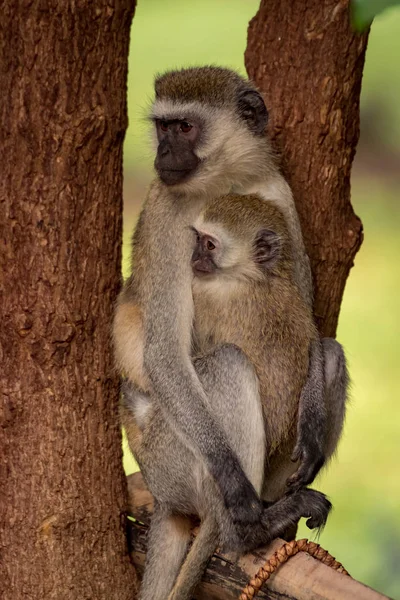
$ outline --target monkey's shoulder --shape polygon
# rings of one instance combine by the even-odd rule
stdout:
[[[192,225],[193,221],[200,211],[204,203],[204,199],[193,197],[189,202],[186,196],[170,189],[157,178],[151,184],[142,207],[136,230],[144,231],[148,234],[157,231],[161,231],[167,236],[171,227],[176,227],[175,235],[179,228],[182,233],[186,232],[187,226]]]

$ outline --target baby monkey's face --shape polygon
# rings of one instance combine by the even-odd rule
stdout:
[[[276,265],[279,258],[280,242],[279,236],[269,229],[258,229],[245,236],[235,236],[221,225],[214,223],[202,223],[198,228],[191,227],[194,233],[194,248],[191,260],[192,269],[196,277],[213,277],[223,275],[238,280],[259,280],[265,278],[270,268]]]
[[[192,267],[194,274],[198,277],[210,276],[216,274],[223,266],[223,259],[225,251],[220,239],[219,239],[213,235],[193,229],[195,236],[195,245],[191,260]]]

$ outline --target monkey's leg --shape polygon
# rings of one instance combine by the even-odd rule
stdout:
[[[253,367],[243,352],[235,346],[226,344],[217,348],[209,354],[193,361],[195,368],[208,400],[207,408],[226,433],[232,449],[238,457],[246,474],[259,494],[264,471],[265,437],[262,410],[259,396],[258,381]],[[220,542],[236,550],[242,546],[242,540],[238,538],[236,528],[223,502],[218,486],[205,468],[200,466],[200,483],[198,512],[202,518],[199,533],[192,546],[184,563],[168,600],[190,600],[194,590],[201,579],[207,563]],[[252,527],[261,528],[261,523]]]
[[[199,532],[195,540],[183,565],[172,591],[168,597],[168,600],[190,600],[194,591],[202,576],[207,564],[215,550],[218,544],[219,534],[219,528],[214,516],[210,514],[202,520]]]
[[[325,455],[327,459],[331,457],[335,451],[342,432],[345,416],[350,381],[343,347],[334,338],[322,338],[322,345],[324,354],[326,390],[327,424],[328,426],[324,445]]]
[[[146,557],[146,565],[139,596],[139,600],[165,600],[173,586],[177,575],[184,559],[190,539],[190,521],[187,517],[173,515],[155,502],[154,510],[148,535],[148,549]]]
[[[177,577],[185,556],[190,538],[190,522],[184,515],[194,514],[196,510],[191,500],[198,492],[195,485],[196,459],[165,420],[157,405],[153,404],[151,396],[135,386],[130,380],[123,380],[120,410],[121,421],[125,429],[130,448],[141,468],[144,479],[155,500],[155,507],[149,531],[145,566],[140,595],[140,600],[166,600]]]
[[[237,523],[233,523],[221,500],[221,495],[214,480],[206,477],[202,485],[202,496],[204,504],[198,512],[205,515],[201,525],[199,535],[191,548],[168,600],[189,600],[204,571],[205,566],[219,542],[227,549],[244,552],[269,543],[275,538],[283,535],[289,528],[293,528],[301,517],[308,517],[308,524],[311,528],[324,526],[332,504],[318,491],[305,489],[283,497],[272,505],[264,509],[261,522],[251,527],[241,527]],[[251,363],[239,348],[227,344],[216,349],[208,355],[194,361],[197,373],[207,395],[210,410],[229,436],[230,443],[241,463],[246,474],[259,494],[264,474],[264,463],[266,443],[263,418],[258,386],[258,381]],[[217,519],[219,530],[214,529]]]

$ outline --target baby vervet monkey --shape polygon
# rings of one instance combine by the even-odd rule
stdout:
[[[315,401],[323,402],[324,380],[321,347],[310,309],[301,296],[294,280],[292,250],[286,222],[282,212],[272,204],[255,196],[242,197],[232,194],[209,202],[193,224],[194,249],[192,257],[194,314],[193,363],[208,398],[207,409],[224,432],[245,473],[260,496],[273,504],[264,510],[260,524],[246,534],[242,550],[251,549],[281,535],[302,516],[311,517],[308,522],[309,527],[323,526],[331,506],[328,500],[318,492],[302,488],[288,494],[286,480],[299,467],[291,459],[296,442],[299,402],[310,402],[305,396],[314,396]],[[189,600],[216,545],[230,545],[233,537],[232,522],[215,482],[195,452],[189,450],[152,399],[150,381],[143,367],[143,327],[138,310],[131,320],[138,334],[134,368],[129,375],[139,389],[125,382],[121,414],[130,446],[140,466],[146,481],[155,498],[157,508],[164,520],[164,527],[151,527],[150,548],[141,595],[143,599]],[[183,517],[196,513],[202,520],[200,531],[181,568],[189,539],[189,521]]]
[[[266,459],[261,496],[264,500],[276,501],[292,486],[311,482],[298,481],[298,459],[297,452],[299,420],[306,406],[310,439],[313,434],[313,421],[320,419],[319,411],[323,408],[325,412],[324,419],[335,413],[335,406],[325,406],[324,366],[321,342],[313,318],[312,311],[299,290],[293,270],[293,248],[284,214],[276,205],[257,196],[246,196],[246,203],[241,196],[228,195],[208,203],[192,227],[196,236],[196,245],[192,256],[194,315],[194,354],[203,354],[222,344],[233,344],[239,347],[251,361],[257,375],[264,420]],[[334,423],[328,422],[321,442],[324,458],[328,459],[336,448],[340,434]],[[314,414],[310,410],[314,403],[321,408]],[[317,470],[324,464],[322,460]]]

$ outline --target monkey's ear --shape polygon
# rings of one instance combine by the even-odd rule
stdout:
[[[281,254],[281,240],[278,234],[271,230],[263,229],[257,233],[254,243],[254,260],[256,263],[268,268],[274,266],[279,259]]]
[[[268,113],[262,97],[259,92],[252,90],[247,90],[239,94],[238,103],[239,115],[245,120],[251,131],[258,135],[263,135],[268,119]]]

